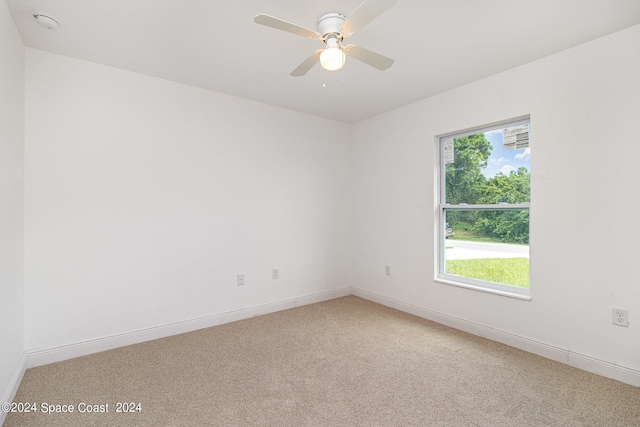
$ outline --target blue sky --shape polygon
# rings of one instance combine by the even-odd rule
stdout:
[[[489,140],[493,147],[492,152],[488,160],[488,166],[481,172],[487,177],[492,177],[501,172],[508,176],[510,171],[515,170],[522,166],[530,170],[530,148],[514,150],[508,150],[503,148],[502,143],[502,129],[498,129],[494,131],[484,133],[485,137]]]

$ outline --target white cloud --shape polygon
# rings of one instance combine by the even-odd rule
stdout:
[[[520,159],[518,160],[527,159],[530,157],[530,148],[526,148],[522,153],[515,155],[515,159]]]
[[[496,159],[490,158],[490,163],[497,166],[503,164],[507,161],[507,159],[503,157],[501,157]]]
[[[515,171],[515,167],[514,169],[511,165],[506,164],[508,165],[504,165],[500,170],[501,173],[505,175],[509,175],[511,173],[509,172]]]

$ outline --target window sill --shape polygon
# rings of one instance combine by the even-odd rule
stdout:
[[[522,293],[511,292],[504,290],[495,289],[469,284],[448,280],[436,277],[434,280],[439,283],[473,290],[497,295],[518,299],[527,301],[531,301],[532,298],[531,295],[522,294]]]

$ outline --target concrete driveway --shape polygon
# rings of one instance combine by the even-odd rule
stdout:
[[[499,243],[477,242],[447,239],[445,244],[446,248],[446,260],[474,259],[493,258],[529,258],[529,245],[523,245],[507,244]]]

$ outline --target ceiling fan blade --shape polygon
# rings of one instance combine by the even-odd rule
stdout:
[[[259,14],[254,17],[254,22],[263,25],[281,30],[298,35],[312,39],[322,39],[322,36],[316,32],[308,29],[272,16],[264,14]]]
[[[342,31],[348,34],[352,34],[364,27],[396,3],[397,0],[365,0],[345,21],[342,26]]]
[[[289,74],[292,76],[302,76],[306,74],[319,60],[320,55],[323,50],[319,49],[310,56],[304,61],[294,70]]]
[[[389,68],[393,65],[394,61],[393,59],[384,56],[356,45],[348,45],[343,48],[344,52],[348,55],[373,67],[383,71]]]

